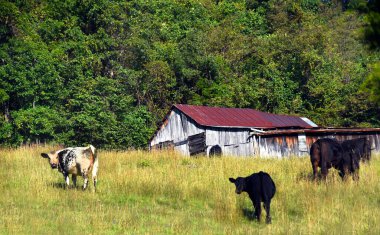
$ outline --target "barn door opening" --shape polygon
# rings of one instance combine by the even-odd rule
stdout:
[[[174,142],[172,141],[164,141],[166,142],[161,142],[153,146],[152,145],[152,149],[162,150],[163,149],[169,149],[173,150],[174,148]]]
[[[210,157],[217,157],[222,155],[222,150],[220,146],[218,145],[214,145],[216,146],[212,146],[210,149],[209,154]]]
[[[205,132],[204,132],[194,135],[188,137],[189,148],[190,156],[193,156],[199,154],[205,154],[206,146],[205,136]]]

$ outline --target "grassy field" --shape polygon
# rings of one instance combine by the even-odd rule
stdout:
[[[308,158],[269,159],[224,157],[209,159],[204,157],[196,158],[183,157],[172,152],[154,152],[150,153],[142,151],[120,152],[99,151],[99,176],[98,189],[96,193],[80,190],[84,180],[78,177],[78,188],[63,189],[63,176],[56,171],[51,170],[47,160],[40,157],[40,153],[52,150],[47,147],[10,149],[0,149],[0,234],[166,234],[348,234],[380,234],[380,156],[375,156],[369,165],[363,164],[360,171],[360,179],[357,183],[350,179],[342,183],[336,171],[330,171],[327,182],[314,182],[310,180],[311,166]],[[228,177],[245,176],[261,170],[266,171],[272,175],[277,187],[277,192],[272,202],[272,224],[265,225],[265,211],[261,223],[252,220],[252,206],[247,194],[235,195],[234,186],[228,181]]]

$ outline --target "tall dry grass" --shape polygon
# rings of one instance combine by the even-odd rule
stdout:
[[[47,160],[40,157],[40,153],[52,149],[40,147],[28,148],[0,149],[0,225],[0,234],[50,234],[54,233],[67,234],[233,234],[346,234],[380,234],[380,157],[376,155],[370,165],[362,165],[358,183],[350,179],[342,183],[336,171],[330,171],[327,182],[315,182],[310,180],[311,166],[308,158],[267,159],[226,157],[218,158],[192,158],[180,156],[173,152],[153,152],[135,151],[127,152],[99,151],[100,163],[98,189],[96,193],[80,190],[84,180],[79,179],[77,188],[63,189],[63,176],[56,171],[51,170]],[[228,181],[228,177],[245,176],[261,170],[270,173],[277,186],[277,192],[272,202],[272,224],[258,223],[252,220],[252,206],[247,194],[238,195],[234,194],[234,186]]]

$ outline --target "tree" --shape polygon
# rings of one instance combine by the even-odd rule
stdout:
[[[229,1],[191,0],[187,1],[165,0],[152,1],[138,0],[124,1],[120,0],[82,1],[77,0],[57,1],[0,1],[0,145],[15,145],[25,142],[47,141],[70,145],[81,145],[90,143],[102,148],[144,148],[153,132],[173,103],[179,103],[248,108],[253,108],[268,112],[306,116],[319,124],[329,126],[374,126],[379,124],[379,110],[368,99],[368,93],[376,98],[378,81],[376,72],[380,66],[367,67],[379,60],[378,49],[368,51],[360,38],[360,31],[365,24],[363,0],[337,1],[304,0],[296,1],[239,0]],[[376,34],[376,15],[368,17],[372,29],[368,35]],[[374,72],[365,83],[370,92],[361,92],[360,87],[372,68]],[[373,5],[379,1],[368,1]],[[367,37],[376,40],[380,37]]]
[[[369,75],[363,85],[363,90],[369,92],[369,96],[372,101],[376,103],[380,106],[380,62],[379,62],[372,65],[372,73],[370,74]]]
[[[380,0],[374,0],[368,2],[369,13],[368,14],[368,19],[369,23],[365,29],[365,37],[373,50],[378,50],[380,47]],[[370,99],[376,103],[380,106],[380,62],[372,64],[372,69],[373,69],[372,73],[368,76],[366,81],[363,85],[363,90],[370,93]]]

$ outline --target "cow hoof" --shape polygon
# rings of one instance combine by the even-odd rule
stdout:
[[[271,224],[271,217],[267,217],[266,220],[266,224]]]

